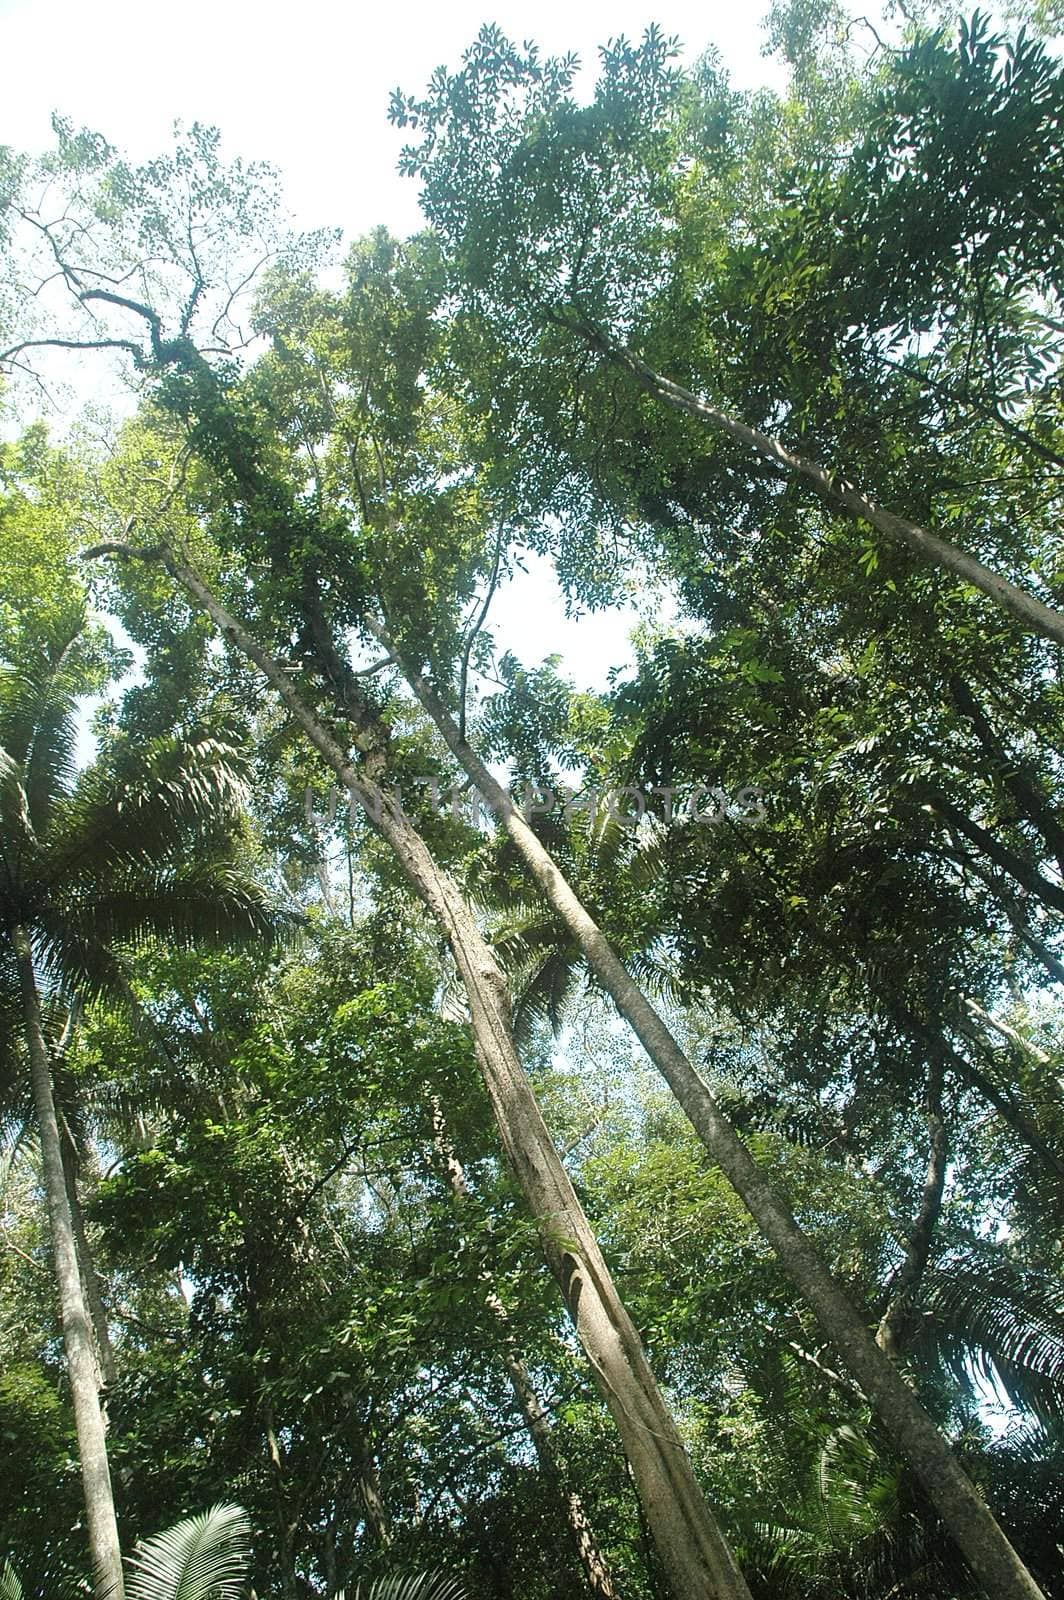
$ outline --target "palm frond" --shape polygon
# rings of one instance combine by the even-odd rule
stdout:
[[[1064,1422],[1064,1293],[1059,1284],[1025,1271],[1008,1262],[987,1262],[974,1255],[942,1263],[926,1277],[923,1294],[924,1316],[915,1339],[922,1353],[938,1359],[961,1385],[970,1389],[973,1370],[990,1388],[999,1387],[1014,1405],[1049,1425]]]
[[[89,1600],[90,1590],[86,1583],[66,1570],[58,1569],[51,1564],[30,1574],[24,1582],[9,1559],[0,1568],[0,1600]]]
[[[559,923],[551,919],[549,912],[536,908],[520,920],[513,919],[493,935],[492,944],[507,970],[514,999],[514,1019],[519,1042],[526,1043],[537,1026],[549,1025],[556,1034],[562,1027],[564,1011],[571,1000],[584,971],[584,958],[575,943]]]
[[[898,1473],[880,1458],[867,1435],[850,1424],[834,1429],[821,1448],[817,1469],[819,1498],[826,1526],[833,1539],[846,1547],[873,1534],[885,1523],[889,1525],[897,1521]]]
[[[69,791],[75,776],[77,702],[88,686],[77,647],[84,634],[87,616],[80,596],[56,621],[54,635],[32,647],[26,658],[0,672],[0,743],[20,771],[30,819],[37,834],[44,834],[55,800]]]
[[[5,1560],[0,1570],[0,1600],[23,1600],[23,1586],[9,1558]]]
[[[252,1550],[250,1522],[246,1512],[239,1506],[219,1504],[201,1515],[184,1520],[139,1545],[128,1560],[127,1600],[237,1600],[245,1585]]]
[[[5,898],[19,876],[21,863],[40,855],[40,847],[31,816],[29,800],[23,781],[22,766],[0,745],[0,863],[4,866]]]
[[[91,997],[108,994],[121,996],[124,987],[121,960],[116,951],[142,948],[156,940],[186,949],[198,944],[228,944],[277,939],[294,920],[272,905],[263,887],[230,860],[192,857],[169,866],[117,874],[107,883],[83,883],[39,917],[37,946],[40,964],[54,982],[65,981]]]
[[[677,966],[660,952],[660,942],[658,948],[653,945],[643,951],[637,950],[631,954],[626,963],[642,988],[650,993],[651,997],[675,1007],[690,1005],[692,1000],[692,988],[682,980]]]
[[[143,750],[118,749],[107,761],[97,761],[81,775],[72,795],[56,808],[51,836],[55,841],[49,865],[49,882],[60,883],[75,874],[99,874],[133,865],[156,864],[179,857],[196,841],[219,840],[231,831],[247,805],[248,791],[241,751],[225,741],[204,735],[192,740],[159,739]]]
[[[379,1577],[356,1587],[352,1600],[469,1600],[468,1592],[458,1579],[440,1574],[421,1573],[411,1575],[391,1574]],[[334,1600],[345,1600],[344,1590]]]

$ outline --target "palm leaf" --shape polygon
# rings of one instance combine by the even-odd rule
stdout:
[[[29,816],[36,833],[44,833],[54,802],[72,786],[75,770],[77,695],[85,689],[84,677],[78,670],[73,653],[85,626],[85,610],[79,602],[54,640],[25,661],[0,673],[0,743],[20,771]]]
[[[28,797],[22,779],[22,768],[4,747],[0,744],[0,864],[4,869],[4,882],[0,895],[5,900],[9,899],[14,882],[21,873],[21,864],[39,855],[39,845],[31,817]],[[16,902],[12,901],[12,913],[17,916],[20,912]]]
[[[273,908],[261,886],[229,860],[191,858],[171,866],[116,874],[107,885],[85,882],[39,915],[36,945],[40,965],[56,984],[62,981],[91,997],[107,994],[121,999],[126,985],[117,949],[139,949],[158,939],[183,949],[199,944],[226,944],[276,939],[293,920]]]
[[[458,1579],[438,1574],[421,1573],[410,1575],[394,1574],[382,1576],[356,1587],[352,1600],[468,1600],[468,1593]],[[345,1600],[344,1590],[334,1600]]]
[[[23,1600],[23,1587],[9,1558],[5,1560],[0,1572],[0,1600]]]
[[[239,1506],[220,1504],[199,1516],[188,1518],[139,1545],[128,1560],[127,1600],[237,1600],[245,1585],[252,1550],[250,1521],[245,1511]]]
[[[56,841],[49,863],[49,882],[58,883],[83,872],[98,873],[140,864],[155,864],[181,856],[195,840],[219,839],[231,831],[249,799],[242,756],[236,747],[224,740],[203,735],[193,740],[157,739],[144,749],[117,748],[106,761],[97,761],[82,774],[72,795],[56,807],[51,835]]]
[[[0,1569],[0,1600],[89,1600],[90,1592],[88,1585],[68,1571],[60,1570],[50,1565],[43,1570],[38,1569],[24,1583],[10,1561],[6,1559]]]
[[[984,1261],[975,1253],[943,1263],[926,1277],[922,1299],[925,1313],[917,1337],[917,1348],[938,1359],[961,1385],[970,1389],[973,1370],[989,1385],[1003,1390],[1013,1404],[1037,1417],[1045,1426],[1064,1421],[1064,1293],[1059,1285],[1007,1262]]]

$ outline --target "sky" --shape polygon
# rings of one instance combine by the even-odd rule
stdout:
[[[272,161],[281,168],[301,225],[340,225],[355,235],[381,222],[402,235],[418,226],[416,187],[393,170],[404,136],[386,122],[390,90],[419,93],[440,63],[454,68],[484,22],[495,21],[514,39],[534,38],[546,53],[577,52],[584,63],[595,63],[598,46],[618,33],[637,38],[651,20],[684,41],[687,57],[697,57],[709,44],[719,47],[739,86],[781,81],[779,67],[760,57],[759,17],[769,1],[712,7],[692,0],[598,0],[576,5],[554,0],[444,0],[432,5],[409,0],[363,4],[324,0],[187,0],[168,8],[140,0],[0,0],[0,58],[5,62],[0,110],[0,142],[33,151],[50,143],[49,117],[53,110],[96,129],[137,157],[165,148],[174,120],[206,122],[221,127],[229,153]]]
[[[711,6],[691,0],[596,0],[576,5],[558,0],[448,0],[432,5],[403,0],[368,5],[327,0],[190,0],[165,8],[137,0],[0,0],[0,58],[4,63],[0,143],[34,153],[50,146],[52,111],[98,131],[137,160],[166,149],[175,120],[219,126],[226,156],[270,161],[283,171],[286,197],[299,227],[340,226],[350,239],[381,223],[400,236],[420,226],[416,185],[394,170],[404,136],[386,122],[391,89],[420,93],[438,64],[454,68],[484,22],[494,21],[513,39],[533,38],[548,55],[576,51],[585,67],[582,84],[592,84],[599,45],[620,34],[637,39],[652,20],[681,41],[688,60],[716,46],[738,87],[783,86],[780,66],[760,56],[760,18],[769,1]],[[530,572],[499,593],[490,619],[523,661],[559,652],[584,688],[604,687],[609,667],[632,661],[627,636],[637,613],[616,610],[574,623],[566,613],[547,563],[533,561]]]

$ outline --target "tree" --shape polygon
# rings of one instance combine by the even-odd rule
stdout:
[[[107,197],[116,189],[149,200],[150,229],[179,283],[179,309],[166,274],[153,274],[149,298],[141,301],[96,286],[101,246],[89,228],[79,244],[64,228],[62,240],[27,209],[23,217],[69,259],[69,282],[80,316],[103,306],[140,321],[146,343],[129,338],[78,337],[77,345],[125,349],[157,383],[157,396],[166,413],[190,425],[197,451],[237,513],[229,527],[234,553],[252,535],[252,523],[269,528],[275,542],[270,583],[260,598],[268,632],[284,639],[292,606],[314,687],[363,756],[358,767],[278,656],[221,601],[175,545],[145,546],[238,651],[266,676],[292,720],[394,852],[407,879],[447,939],[468,997],[477,1054],[508,1155],[540,1227],[544,1252],[604,1389],[674,1582],[689,1592],[744,1596],[743,1578],[695,1479],[679,1437],[582,1208],[549,1136],[516,1052],[506,980],[480,933],[473,910],[404,815],[389,805],[381,783],[388,773],[388,729],[364,699],[343,652],[340,619],[353,600],[339,579],[344,571],[356,593],[364,554],[341,525],[317,514],[288,475],[284,453],[275,469],[269,440],[258,434],[254,409],[235,404],[226,368],[214,369],[189,332],[207,297],[224,293],[224,277],[214,277],[208,253],[183,243],[202,223],[206,195],[222,194],[246,227],[250,213],[246,187],[222,188],[209,139],[204,184],[194,193],[167,163],[132,176],[102,141],[60,139],[59,161],[86,175],[85,188]],[[441,482],[443,504],[453,510],[446,531],[460,541],[467,530],[479,533],[479,518],[468,513],[465,494]],[[379,517],[363,513],[371,548],[389,524],[386,483]],[[446,447],[451,407],[443,406],[444,428],[426,428],[414,444]],[[160,283],[178,318],[172,332],[151,302]],[[402,548],[414,563],[414,584],[423,581],[420,541]],[[14,364],[41,341],[30,339],[9,348],[4,359]],[[95,554],[137,555],[133,546],[95,546]],[[120,230],[101,244],[105,256],[123,243]],[[180,246],[166,246],[180,217]],[[83,244],[92,260],[73,264]],[[305,559],[290,561],[299,538]],[[450,538],[439,541],[446,556],[453,549]]]
[[[1008,879],[1051,913],[1057,888],[1042,866],[1059,842],[1041,752],[1017,765],[999,726],[961,675],[949,688],[957,725],[920,698],[933,681],[920,659],[929,639],[940,663],[961,643],[966,661],[985,653],[987,612],[912,565],[868,547],[860,564],[867,579],[883,565],[883,584],[854,582],[853,532],[768,476],[745,475],[725,505],[758,540],[756,551],[706,567],[698,519],[736,463],[706,458],[691,428],[673,426],[597,360],[570,374],[568,331],[547,316],[514,361],[512,336],[529,307],[493,301],[472,266],[464,315],[449,322],[439,312],[439,267],[432,245],[399,254],[378,239],[355,266],[360,293],[345,303],[316,293],[309,281],[277,274],[260,312],[274,349],[240,384],[167,332],[156,302],[122,303],[148,330],[136,359],[159,383],[162,408],[188,427],[200,462],[181,530],[173,536],[175,496],[145,508],[164,536],[111,551],[162,562],[265,673],[318,751],[372,814],[438,920],[468,981],[479,1041],[510,1024],[473,995],[484,956],[459,897],[438,879],[440,828],[413,835],[383,805],[379,779],[401,777],[412,743],[387,731],[404,713],[379,675],[399,660],[468,774],[483,785],[483,767],[464,731],[468,669],[487,601],[464,629],[458,614],[480,574],[490,593],[512,535],[546,538],[546,512],[571,492],[578,511],[559,552],[577,593],[608,593],[608,575],[579,539],[603,507],[616,521],[638,511],[645,548],[661,549],[719,636],[694,649],[696,691],[725,682],[730,729],[693,697],[690,720],[669,663],[676,642],[660,653],[669,706],[656,728],[649,694],[627,697],[636,739],[617,742],[634,759],[680,759],[697,773],[752,713],[775,772],[789,773],[786,719],[822,737],[832,781],[821,832],[809,839],[802,782],[793,812],[722,874],[721,899],[745,931],[770,912],[769,994],[792,1037],[818,1013],[829,1020],[798,1058],[824,1077],[845,1009],[831,986],[842,970],[855,998],[854,1028],[889,1025],[889,1044],[861,1052],[882,1066],[903,1046],[914,1056],[906,1072],[938,1104],[946,1070],[982,1086],[1050,1173],[1053,1141],[986,1076],[986,1040],[957,1055],[958,1024],[988,1010],[1002,943],[996,926],[972,958],[962,948],[973,917],[971,884],[942,879],[975,863],[1005,911]],[[642,59],[619,48],[597,115],[545,119],[526,150],[523,108],[505,111],[502,143],[520,147],[501,188],[526,175],[533,223],[565,253],[576,211],[537,197],[543,148],[558,133],[565,172],[587,203],[578,265],[591,261],[592,334],[598,340],[603,299],[616,324],[646,297],[646,325],[669,351],[698,265],[710,261],[720,282],[747,286],[751,259],[734,245],[740,211],[727,192],[718,217],[676,195],[675,174],[688,172],[687,124],[656,120],[662,76],[652,40]],[[924,1477],[951,1511],[977,1567],[1024,1585],[941,1441],[927,1428],[861,1319],[844,1306],[684,1053],[626,975],[595,923],[509,805],[511,834],[595,967],[667,1068],[713,1154],[721,1158],[859,1371],[923,1461]],[[869,382],[837,415],[813,382],[815,320],[797,317],[780,349],[741,333],[762,364],[733,362],[760,422],[779,400],[765,391],[764,370],[784,374],[788,425],[819,440],[899,439],[914,414],[911,381]],[[860,763],[882,736],[862,726],[868,709],[817,685],[816,674],[874,686],[893,736],[900,732],[894,664],[852,647],[872,617],[892,610],[890,644],[904,643],[911,714],[903,756]],[[677,895],[669,908],[689,979],[741,992],[763,1020],[773,1015],[743,950],[707,934],[704,912],[684,917]],[[622,255],[599,250],[593,238],[601,141],[634,158],[620,165]],[[928,1283],[929,1243],[941,1204],[940,1153],[905,1266],[904,1295]],[[372,626],[379,606],[387,614],[389,658],[356,668],[346,655],[347,629]],[[891,871],[897,939],[855,917],[862,882],[879,885]],[[804,575],[811,540],[827,542],[824,583],[769,627],[782,592]],[[920,453],[919,492],[940,493],[935,473],[958,458],[943,426]],[[657,201],[684,222],[668,245],[683,268],[663,287]],[[1017,433],[987,412],[982,390],[973,437],[988,456]],[[1010,629],[1001,634],[1033,686],[1045,675],[1045,652]],[[1052,963],[1043,930],[1012,897],[1009,924]],[[719,854],[686,837],[680,853],[708,887]],[[428,350],[437,373],[461,374],[472,408],[421,375]],[[987,793],[1015,808],[1004,838],[979,810]],[[532,417],[533,471],[514,473],[516,435]],[[870,1098],[861,1082],[841,1119],[848,1142]],[[575,393],[575,426],[554,459],[557,418]],[[779,687],[811,641],[818,652],[791,693]],[[867,822],[887,805],[897,809],[896,826],[867,841]],[[644,126],[660,159],[642,202]],[[765,175],[767,234],[773,233],[779,170]],[[884,330],[868,316],[869,348],[841,352],[858,369]],[[935,262],[922,278],[927,305],[943,301]],[[522,1106],[504,1107],[504,1137],[521,1138]],[[189,540],[218,576],[208,586],[185,553]],[[512,1042],[492,1070],[498,1099],[513,1061]],[[800,293],[777,259],[776,289],[797,305]],[[979,515],[987,500],[968,478],[963,503]],[[365,764],[354,774],[343,749],[352,732]],[[725,329],[710,352],[691,341],[700,361],[734,344]],[[903,623],[893,596],[902,581],[913,603]],[[962,972],[971,1005],[958,1017],[955,986]],[[1024,425],[1023,448],[1053,448]],[[852,835],[838,840],[839,792]],[[396,287],[415,256],[427,271]],[[527,61],[512,82],[542,83]],[[73,266],[79,304],[89,267]],[[852,899],[837,892],[856,862]],[[538,496],[532,534],[520,521]],[[549,70],[547,101],[566,73]],[[488,103],[499,86],[485,70]],[[872,1113],[887,1122],[882,1093]]]
[[[93,1326],[83,1291],[41,995],[124,993],[121,948],[153,936],[180,940],[265,936],[273,925],[262,896],[240,871],[229,843],[244,797],[238,751],[215,738],[168,740],[142,752],[114,750],[74,776],[75,710],[94,656],[79,617],[77,631],[44,638],[6,669],[0,682],[0,793],[4,835],[0,903],[7,1006],[14,1011],[16,979],[24,1042],[28,1054],[78,1440],[93,1568],[98,1585],[122,1595],[121,1557],[98,1388]]]
[[[745,479],[743,520],[770,520],[783,472],[812,483],[823,500],[980,590],[1027,628],[1059,642],[1064,635],[1060,612],[935,531],[877,505],[855,462],[896,499],[902,450],[923,447],[918,435],[875,457],[911,378],[926,375],[914,341],[946,322],[940,345],[948,358],[973,298],[987,320],[986,286],[997,274],[1007,285],[991,337],[1001,353],[989,400],[973,394],[967,373],[952,396],[1059,466],[1053,447],[1007,414],[1023,402],[1014,381],[1024,367],[1030,388],[1053,366],[1052,333],[1034,308],[1054,283],[1054,246],[1014,249],[1005,216],[1018,205],[1040,214],[1060,209],[1059,181],[1038,153],[1051,138],[1064,79],[1040,43],[1024,38],[1008,48],[978,17],[952,53],[939,35],[923,39],[850,99],[841,123],[834,100],[818,126],[808,104],[788,121],[733,95],[713,67],[689,82],[670,64],[674,47],[654,28],[637,48],[622,40],[606,51],[594,105],[581,109],[571,93],[574,63],[517,51],[496,28],[485,28],[455,75],[439,72],[425,97],[394,95],[391,119],[416,134],[401,158],[404,170],[422,179],[425,210],[444,243],[451,284],[463,307],[470,386],[494,423],[498,456],[527,432],[529,411],[558,442],[561,462],[516,469],[524,504],[583,506],[580,522],[617,512],[616,490],[655,493],[669,469],[647,449],[644,415],[599,363],[701,426],[675,429],[667,446],[730,507]],[[698,376],[685,387],[632,347],[639,344]],[[732,442],[707,457],[700,439],[707,428]],[[809,452],[816,447],[841,452],[840,465],[825,470]],[[883,362],[883,350],[908,342],[915,358]],[[635,434],[627,465],[614,447],[619,432]],[[980,177],[965,164],[972,140],[981,153]],[[925,198],[934,174],[935,214],[929,219]],[[1055,571],[1048,549],[1043,560],[1050,595]],[[1035,409],[1052,415],[1048,383]],[[790,435],[772,436],[782,418]]]

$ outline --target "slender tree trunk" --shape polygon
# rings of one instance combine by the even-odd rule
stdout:
[[[571,1542],[591,1593],[598,1600],[618,1600],[618,1593],[580,1497],[570,1485],[568,1469],[557,1450],[547,1412],[520,1356],[511,1331],[506,1309],[486,1274],[488,1308],[498,1323],[502,1335],[504,1360],[511,1388],[534,1448],[543,1474],[558,1498]],[[465,1171],[453,1147],[438,1098],[431,1098],[434,1144],[457,1206],[469,1196]]]
[[[100,1383],[107,1389],[113,1389],[117,1379],[117,1371],[100,1278],[96,1268],[94,1254],[86,1230],[78,1192],[78,1158],[72,1135],[64,1120],[62,1147],[65,1179],[84,1293],[90,1313],[98,1362]]]
[[[571,1541],[590,1592],[598,1600],[618,1600],[619,1594],[580,1495],[569,1485],[567,1469],[557,1456],[552,1429],[539,1397],[523,1363],[513,1351],[507,1350],[505,1360],[510,1383],[544,1475],[556,1488]]]
[[[989,1030],[1008,1040],[1021,1060],[1033,1062],[1040,1068],[1050,1066],[1052,1061],[1051,1056],[1022,1035],[1015,1029],[990,1015],[973,998],[969,997],[964,1001],[967,1011]]]
[[[365,1510],[367,1522],[372,1529],[379,1545],[383,1548],[391,1543],[390,1519],[382,1495],[377,1465],[372,1456],[367,1455],[359,1474],[358,1483],[359,1494]]]
[[[949,679],[950,693],[958,709],[972,725],[993,774],[998,779],[1020,813],[1038,829],[1049,851],[1053,854],[1059,872],[1064,876],[1064,826],[1038,778],[1025,762],[1008,751],[983,708],[966,682],[956,674]]]
[[[198,576],[168,545],[146,550],[111,544],[88,552],[160,561],[233,646],[259,668],[305,735],[394,852],[409,881],[445,935],[468,996],[475,1050],[506,1154],[539,1230],[543,1249],[628,1456],[661,1558],[678,1600],[751,1600],[750,1592],[696,1480],[682,1440],[646,1360],[638,1335],[617,1293],[599,1246],[551,1139],[515,1048],[507,982],[459,889],[436,864],[423,840],[374,780],[384,763],[378,751],[358,770],[296,688],[289,673],[217,599]],[[369,729],[371,745],[380,733]]]
[[[338,1567],[336,1557],[336,1519],[334,1515],[325,1530],[322,1547],[322,1561],[324,1572],[327,1600],[337,1593],[339,1585]]]
[[[1064,889],[1044,877],[1035,865],[1019,856],[992,833],[968,816],[932,784],[913,785],[913,799],[920,804],[926,803],[957,833],[963,837],[1023,889],[1048,909],[1058,912],[1064,911]]]
[[[557,319],[629,374],[641,388],[665,405],[689,414],[761,456],[812,483],[826,501],[873,526],[888,538],[981,591],[1028,630],[1060,643],[1064,642],[1064,615],[997,573],[943,537],[875,504],[847,481],[811,461],[786,449],[778,440],[729,416],[687,389],[660,375],[626,348],[615,345],[592,325]]]
[[[890,1301],[881,1319],[876,1337],[880,1348],[895,1359],[900,1354],[911,1324],[913,1304],[926,1269],[935,1228],[940,1214],[944,1189],[947,1159],[947,1135],[942,1109],[943,1073],[941,1063],[933,1060],[928,1072],[927,1111],[929,1153],[921,1204],[910,1229],[906,1255],[893,1284]]]
[[[982,1070],[940,1039],[936,1044],[941,1058],[954,1072],[956,1076],[990,1104],[1016,1138],[1036,1156],[1059,1183],[1064,1181],[1064,1159],[1047,1141],[1038,1127],[1008,1091],[1000,1089]],[[976,1049],[985,1051],[985,1044],[973,1027],[970,1031],[958,1024],[960,1030],[965,1031]],[[928,1030],[926,1037],[933,1043],[934,1035]]]
[[[626,971],[606,939],[513,802],[460,732],[435,690],[416,673],[404,668],[408,681],[454,755],[504,825],[543,892],[578,943],[590,967],[665,1078],[709,1154],[720,1167],[774,1249],[787,1276],[811,1308],[851,1374],[871,1400],[901,1455],[912,1465],[972,1569],[995,1600],[1035,1600],[1041,1592],[940,1433],[843,1291],[839,1288],[790,1211],[758,1166],[660,1016]],[[366,623],[401,664],[396,647],[378,624]]]
[[[289,1600],[297,1600],[299,1590],[294,1543],[298,1522],[291,1519],[284,1458],[276,1427],[272,1404],[263,1405],[262,1418],[266,1435],[267,1452],[270,1464],[278,1542],[279,1568],[278,1578],[282,1594]]]
[[[14,929],[14,945],[19,971],[34,1098],[41,1142],[43,1171],[59,1291],[62,1326],[85,1499],[88,1536],[97,1593],[108,1600],[125,1600],[122,1561],[107,1454],[104,1421],[100,1405],[92,1327],[82,1288],[74,1229],[64,1173],[62,1147],[53,1095],[51,1066],[42,1030],[40,1006],[28,933],[21,927]]]
[[[937,1032],[925,1024],[911,1012],[899,1009],[896,1020],[918,1041],[931,1059],[937,1059],[961,1081],[991,1104],[1017,1139],[1027,1146],[1059,1183],[1064,1177],[1064,1160],[1009,1092],[1001,1089],[977,1066],[965,1057]],[[955,1027],[967,1037],[978,1054],[989,1055],[989,1047],[969,1018],[957,1018]]]

